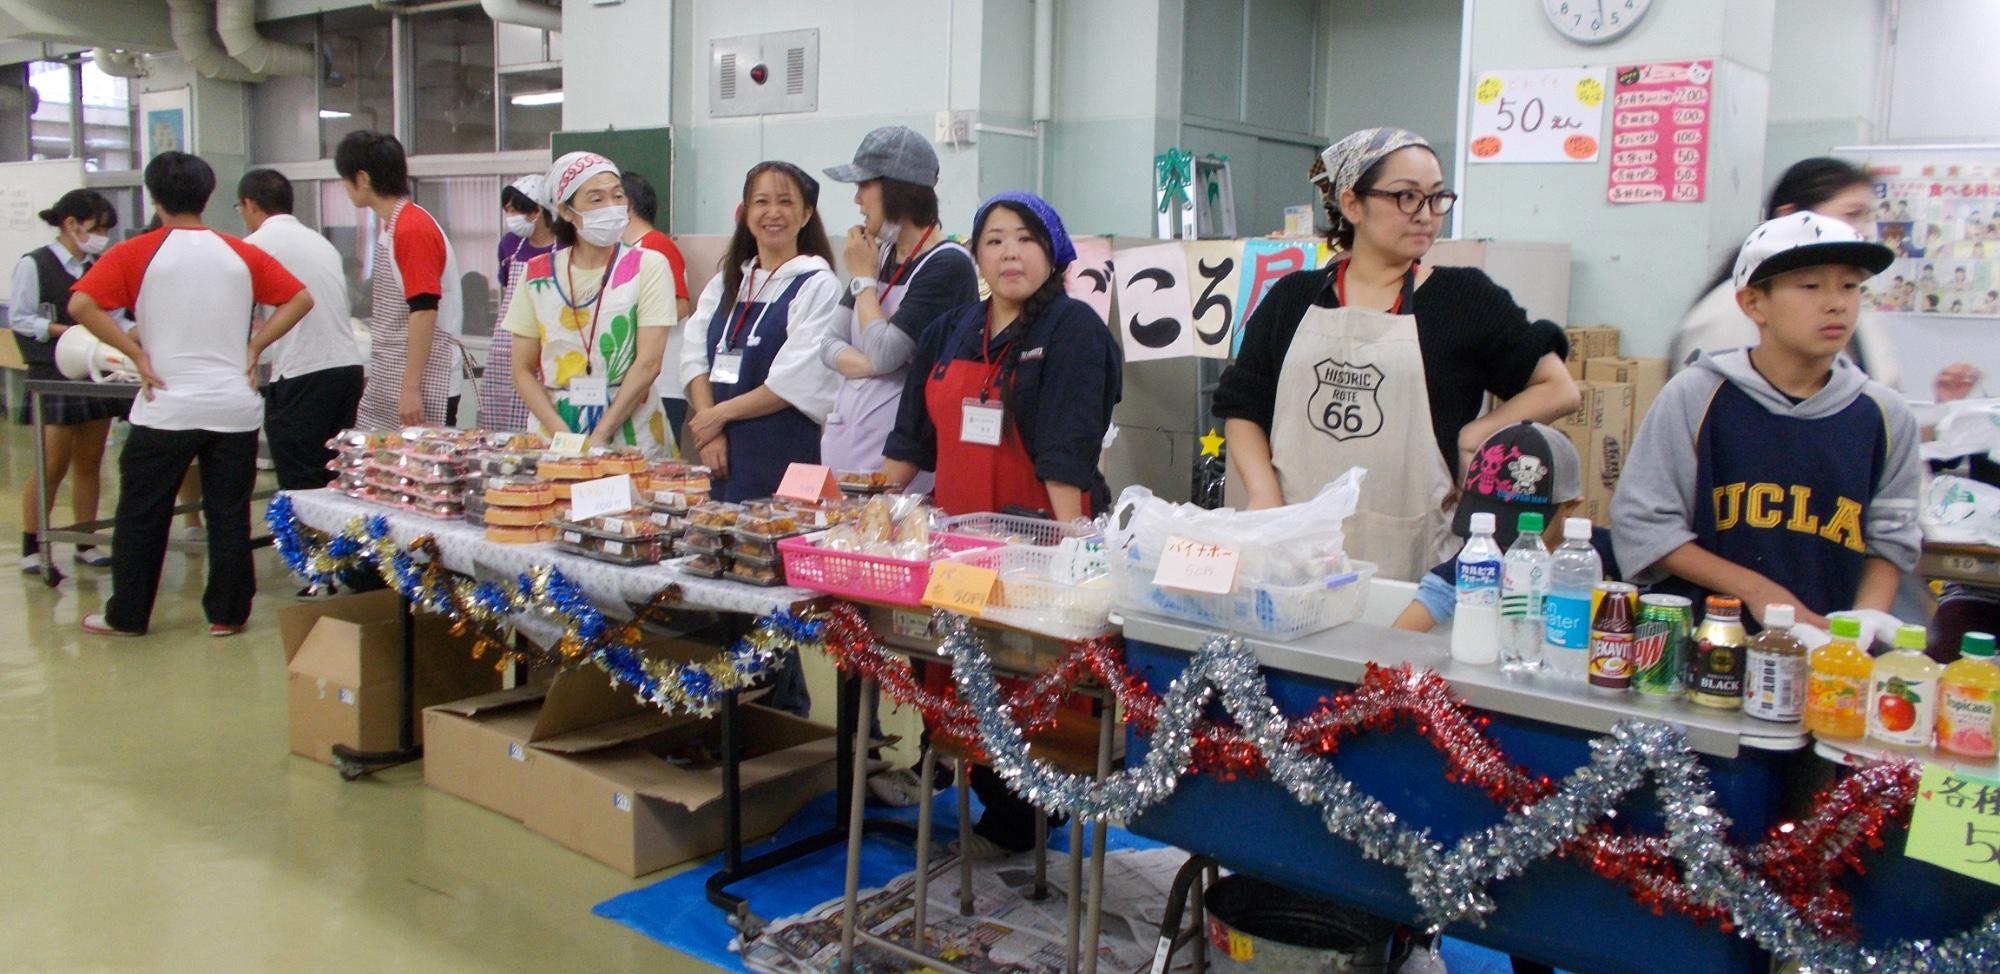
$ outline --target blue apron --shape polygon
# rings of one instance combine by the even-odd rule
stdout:
[[[729,477],[717,480],[712,496],[723,501],[736,502],[772,497],[791,463],[817,464],[820,460],[821,425],[793,406],[769,415],[730,423],[725,430],[728,446]],[[718,350],[724,348],[743,355],[736,383],[717,382],[711,371],[710,382],[717,404],[764,385],[776,355],[786,340],[789,309],[801,286],[815,274],[804,274],[795,278],[775,300],[761,307],[753,302],[746,311],[749,324],[731,346],[727,341],[730,324],[746,312],[741,301],[710,318],[707,339],[708,361],[712,369]]]

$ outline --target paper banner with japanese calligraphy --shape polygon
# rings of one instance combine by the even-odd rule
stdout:
[[[1066,271],[1065,290],[1070,296],[1086,303],[1106,322],[1116,328],[1116,323],[1112,321],[1113,262],[1110,238],[1101,236],[1079,237],[1072,240],[1078,256]]]
[[[1468,161],[1474,163],[1586,163],[1598,160],[1601,140],[1605,68],[1587,67],[1481,72],[1475,82],[1473,102],[1469,120]]]
[[[1239,296],[1239,274],[1243,259],[1243,242],[1235,240],[1197,241],[1185,244],[1187,290],[1192,302],[1191,312],[1195,335],[1194,354],[1199,357],[1227,359],[1230,355],[1233,335],[1241,323],[1236,313]]]
[[[1612,103],[1611,161],[1607,197],[1614,204],[1671,202],[1684,203],[1702,202],[1705,193],[1713,71],[1712,62],[1704,60],[1621,66],[1615,70]]]
[[[1258,304],[1279,279],[1290,273],[1318,266],[1320,245],[1314,241],[1251,239],[1243,244],[1243,263],[1239,269],[1240,285],[1238,301],[1238,322],[1247,322]],[[1230,352],[1232,358],[1240,348],[1242,329],[1240,325],[1236,329]]]
[[[1121,339],[1127,362],[1195,355],[1196,342],[1186,278],[1188,267],[1182,243],[1170,243],[1119,251],[1114,257]]]

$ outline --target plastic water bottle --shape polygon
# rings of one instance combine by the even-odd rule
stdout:
[[[1503,563],[1500,603],[1500,663],[1508,671],[1528,672],[1541,668],[1545,622],[1544,602],[1548,594],[1552,559],[1541,538],[1545,525],[1541,513],[1526,513],[1519,516],[1517,538],[1507,551]]]
[[[1492,664],[1498,656],[1498,629],[1502,554],[1494,538],[1495,518],[1491,513],[1474,513],[1470,519],[1470,536],[1456,558],[1456,606],[1452,628],[1451,655],[1455,661],[1473,664]]]
[[[1601,560],[1590,542],[1592,523],[1586,518],[1567,518],[1564,524],[1564,542],[1552,555],[1549,576],[1549,592],[1545,603],[1544,652],[1546,665],[1558,675],[1581,681],[1587,672],[1592,596],[1603,575]]]

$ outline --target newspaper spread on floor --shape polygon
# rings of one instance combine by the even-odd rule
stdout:
[[[958,915],[958,869],[954,865],[935,873],[928,890],[928,952],[974,974],[1055,974],[1064,970],[1067,868],[1063,859],[1052,854],[1049,866],[1049,897],[1033,901],[1033,858],[1021,856],[974,865],[972,917]],[[1187,854],[1175,848],[1114,851],[1105,858],[1105,887],[1099,969],[1108,972],[1136,972],[1149,970],[1170,885]],[[746,967],[767,974],[827,974],[838,967],[842,901],[836,898],[803,915],[775,921],[742,953]],[[915,875],[911,871],[881,889],[863,891],[859,906],[866,928],[877,936],[908,945],[914,920],[910,895]],[[898,974],[926,969],[921,965],[873,947],[857,946],[856,974]]]

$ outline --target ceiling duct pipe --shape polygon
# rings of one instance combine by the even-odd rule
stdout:
[[[262,81],[261,77],[234,60],[222,49],[214,33],[214,8],[209,0],[168,0],[170,32],[176,48],[195,71],[204,77],[220,80],[242,82]]]
[[[216,0],[216,14],[217,32],[228,55],[250,71],[263,75],[312,76],[317,74],[319,59],[310,45],[277,42],[263,36],[257,29],[255,19],[255,0]]]
[[[100,71],[112,77],[129,78],[143,77],[147,72],[140,54],[136,52],[120,51],[102,47],[92,49],[92,60]]]
[[[488,17],[495,22],[524,26],[545,31],[559,32],[562,28],[560,8],[531,0],[481,0],[481,7]]]

